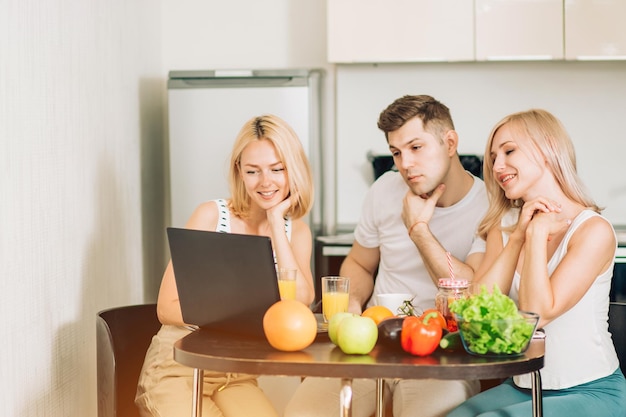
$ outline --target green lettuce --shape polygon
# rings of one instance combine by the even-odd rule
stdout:
[[[449,307],[452,312],[456,314],[459,319],[459,326],[463,340],[472,352],[482,354],[515,354],[520,353],[525,349],[535,330],[536,321],[526,319],[519,311],[514,301],[506,295],[502,294],[498,286],[494,285],[493,291],[489,293],[483,284],[479,294],[466,298],[458,299],[452,302]]]

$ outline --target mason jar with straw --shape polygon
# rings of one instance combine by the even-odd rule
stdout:
[[[450,252],[446,252],[448,263],[449,272],[450,276],[445,278],[440,278],[438,281],[438,291],[435,298],[435,304],[438,311],[443,315],[446,320],[448,329],[450,331],[455,331],[459,328],[453,315],[449,309],[449,305],[452,301],[469,296],[469,281],[465,279],[456,279],[453,268]]]

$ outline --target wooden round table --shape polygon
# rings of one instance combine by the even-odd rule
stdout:
[[[382,416],[382,379],[387,378],[414,379],[434,378],[439,379],[493,379],[528,373],[533,373],[532,384],[533,416],[542,417],[541,382],[539,371],[544,365],[544,340],[540,338],[534,339],[525,354],[517,357],[496,358],[471,355],[464,351],[446,352],[439,349],[429,356],[423,357],[412,356],[401,349],[378,344],[369,355],[347,355],[329,341],[327,332],[318,333],[315,342],[306,349],[296,352],[282,352],[272,348],[263,336],[254,337],[231,333],[201,329],[177,341],[174,346],[174,359],[181,364],[194,368],[194,389],[192,401],[192,417],[201,417],[203,370],[266,375],[335,377],[341,379],[341,417],[351,416],[351,381],[355,378],[369,378],[377,380],[377,415]]]

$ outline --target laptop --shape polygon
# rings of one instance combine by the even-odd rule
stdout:
[[[252,336],[264,336],[262,322],[263,316],[269,307],[280,299],[273,253],[270,237],[205,231],[169,227],[167,232],[171,256],[183,319],[186,323],[205,328]]]

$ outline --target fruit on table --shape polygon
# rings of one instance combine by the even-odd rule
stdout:
[[[426,356],[434,352],[439,345],[442,335],[443,330],[435,312],[431,312],[421,317],[409,316],[404,319],[401,334],[401,343],[403,350],[413,355],[422,356]]]
[[[368,317],[364,317],[356,315],[342,319],[338,326],[337,333],[337,344],[342,351],[347,354],[367,354],[372,351],[378,338],[378,328],[374,320]]]
[[[384,320],[393,317],[394,313],[388,308],[384,306],[380,305],[376,305],[368,308],[362,312],[361,316],[365,317],[369,317],[373,319],[377,325]]]
[[[338,345],[337,340],[337,331],[342,320],[347,317],[351,317],[356,315],[354,313],[346,312],[338,312],[333,315],[330,320],[328,326],[328,335],[330,340],[333,344]]]
[[[317,332],[317,321],[313,312],[301,302],[294,300],[281,300],[270,306],[264,315],[263,320],[263,328],[266,338],[271,346],[278,350],[288,352],[301,350],[309,346],[315,339]]]

